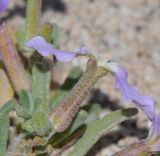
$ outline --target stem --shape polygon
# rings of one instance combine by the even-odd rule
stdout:
[[[31,38],[38,33],[39,29],[40,21],[41,10],[42,4],[42,0],[27,0],[26,18],[26,31],[25,29],[26,35],[26,40],[30,39]]]

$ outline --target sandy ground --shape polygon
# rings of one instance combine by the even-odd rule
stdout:
[[[51,0],[44,0],[43,10],[42,23],[47,22],[56,23],[59,27],[61,31],[60,42],[60,48],[66,50],[76,50],[85,45],[91,52],[95,52],[109,60],[109,59],[118,61],[126,67],[129,73],[129,82],[139,87],[143,94],[153,96],[157,102],[157,112],[159,112],[160,104],[160,80],[159,82],[160,74],[160,0],[136,0],[132,1],[124,0]],[[131,121],[125,122],[115,129],[112,133],[101,138],[88,154],[88,156],[106,156],[118,151],[127,145],[134,143],[140,138],[145,138],[148,133],[149,122],[141,111],[138,116]],[[120,107],[131,107],[133,105],[124,101],[121,96],[120,93],[114,90],[114,80],[110,74],[100,80],[95,87],[94,93],[98,98],[94,100],[102,105],[104,109],[103,114],[107,113]],[[8,12],[4,13],[2,18],[8,21],[11,25],[17,29],[17,23],[19,29],[22,29],[24,22],[24,1],[20,0],[12,0]],[[60,64],[57,65],[57,73],[54,79],[61,83],[64,79],[72,65],[76,65],[85,66],[83,61],[77,59],[71,64],[64,65]]]

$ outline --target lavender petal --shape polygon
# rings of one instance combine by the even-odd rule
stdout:
[[[148,96],[142,96],[137,88],[134,87],[129,84],[127,78],[128,80],[128,75],[126,70],[122,67],[120,65],[117,69],[117,71],[115,73],[116,79],[115,84],[115,88],[120,89],[122,91],[122,95],[127,101],[131,101],[136,104],[136,106],[140,108],[147,116],[151,121],[155,116],[155,103],[154,99]]]
[[[9,2],[9,0],[0,0],[0,13],[4,11],[8,6]]]
[[[151,140],[158,140],[156,139],[160,140],[159,136],[160,138],[160,116],[156,115],[155,116],[153,120],[152,119],[152,124],[150,129],[148,139]],[[160,152],[160,147],[159,150]]]
[[[73,60],[76,56],[80,55],[84,55],[89,52],[84,48],[81,49],[77,52],[69,52],[60,50],[53,48],[53,46],[49,43],[46,42],[44,38],[40,36],[36,36],[29,40],[26,44],[28,47],[36,49],[41,55],[46,56],[50,55],[51,54],[55,55],[55,57],[56,57],[58,61],[63,62],[69,62]]]

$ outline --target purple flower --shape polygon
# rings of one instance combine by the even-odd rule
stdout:
[[[125,100],[130,101],[131,101],[136,104],[136,106],[142,110],[151,121],[152,123],[149,133],[148,139],[150,140],[154,140],[160,137],[160,116],[156,115],[155,110],[155,100],[149,96],[143,96],[137,88],[133,86],[128,83],[128,74],[125,68],[114,62],[107,62],[107,69],[111,71],[114,74],[115,78],[115,88],[121,90],[123,96]],[[157,145],[153,147],[156,149],[157,147],[160,152],[160,144],[156,144]]]
[[[160,138],[160,116],[156,115],[155,116],[153,120],[152,119],[152,124],[150,129],[148,139],[151,140],[155,140],[160,139],[159,136]],[[159,149],[160,151],[160,148]]]
[[[9,0],[0,0],[0,13],[4,11],[7,7],[9,3]]]
[[[52,44],[46,42],[44,38],[40,36],[36,36],[29,40],[26,44],[28,47],[36,49],[41,55],[46,56],[50,55],[51,54],[56,56],[54,57],[56,57],[58,61],[65,62],[69,62],[73,60],[73,59],[79,55],[84,55],[88,53],[87,49],[85,47],[81,48],[78,52],[71,52],[63,51],[53,48]]]
[[[131,101],[136,104],[136,106],[140,108],[146,115],[150,120],[152,123],[152,124],[149,131],[149,135],[147,139],[149,146],[150,144],[151,150],[152,151],[160,151],[160,116],[157,115],[155,111],[155,100],[149,96],[145,96],[141,95],[139,90],[136,88],[130,85],[127,80],[128,78],[128,74],[126,70],[121,66],[118,66],[114,72],[116,78],[115,83],[115,88],[120,89],[122,93],[122,95],[127,101]]]
[[[122,93],[122,95],[127,101],[131,101],[136,104],[136,106],[140,108],[147,116],[152,121],[155,116],[155,100],[149,96],[145,96],[141,95],[140,91],[136,88],[128,83],[128,74],[126,70],[121,66],[120,65],[117,69],[117,71],[115,73],[116,80],[115,81],[115,87],[116,89],[120,89]]]

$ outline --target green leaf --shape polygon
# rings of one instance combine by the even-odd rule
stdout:
[[[7,112],[1,119],[0,117],[0,156],[7,156],[7,143],[9,132],[9,116]]]
[[[0,108],[0,119],[4,117],[3,116],[9,112],[9,111],[13,110],[16,104],[16,101],[15,100],[11,100],[8,102]]]
[[[99,119],[101,111],[101,109],[100,105],[96,104],[91,104],[86,106],[82,109],[85,109],[88,113],[89,114],[85,121],[84,122],[85,124],[89,124],[94,121],[98,119]]]
[[[22,90],[19,94],[19,103],[16,104],[15,109],[16,112],[18,116],[22,117],[26,119],[30,118],[34,110],[34,103],[33,98],[30,92],[26,90]]]
[[[110,114],[103,117],[103,118],[93,122],[88,125],[83,135],[77,142],[73,150],[70,155],[71,156],[84,156],[89,150],[98,140],[104,133],[108,133],[111,129],[112,128],[116,125],[134,115],[137,114],[138,110],[135,108],[131,108],[127,109],[123,109],[116,111],[115,111]]]
[[[49,99],[50,93],[50,89],[51,75],[49,65],[48,63],[44,61],[45,62],[37,63],[35,64],[32,71],[32,80],[33,78],[32,86],[32,93],[34,101],[36,102],[37,100],[41,102],[42,103],[46,103]]]
[[[22,106],[27,110],[30,112],[32,112],[34,108],[34,101],[32,96],[30,92],[26,90],[22,90],[19,94],[19,101]]]
[[[76,68],[73,68],[69,74],[69,75],[62,86],[57,90],[55,94],[51,99],[51,104],[52,110],[56,108],[61,101],[72,88],[78,81],[79,77],[80,78],[82,74],[82,69],[78,67],[74,67]]]

